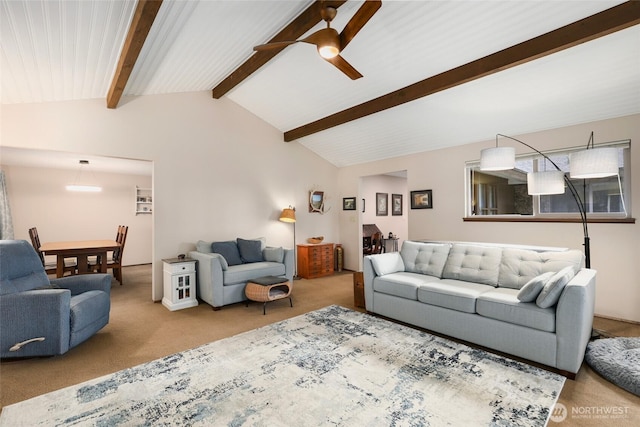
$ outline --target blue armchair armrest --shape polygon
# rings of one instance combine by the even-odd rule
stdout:
[[[0,323],[2,329],[0,333],[0,357],[28,357],[57,354],[63,354],[68,350],[70,339],[70,308],[71,292],[66,289],[49,289],[45,290],[34,290],[0,296]],[[12,352],[8,349],[21,342],[40,337],[44,337],[44,341],[33,342],[25,345],[19,350]]]
[[[111,285],[111,275],[107,274],[83,274],[81,275],[67,276],[50,280],[52,286],[63,289],[67,289],[71,291],[71,295],[77,295],[84,292],[92,290],[97,290],[105,292],[110,295]]]

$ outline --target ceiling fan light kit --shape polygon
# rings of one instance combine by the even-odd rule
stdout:
[[[335,29],[329,28],[318,31],[318,38],[317,49],[320,55],[321,56],[326,59],[330,59],[336,57],[340,52],[340,37],[338,33]]]

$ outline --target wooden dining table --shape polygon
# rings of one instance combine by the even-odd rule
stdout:
[[[101,273],[106,273],[107,269],[107,252],[118,248],[122,245],[114,240],[85,240],[81,241],[71,241],[49,242],[42,244],[40,248],[44,255],[53,255],[57,256],[56,272],[56,277],[62,277],[64,272],[65,258],[76,258],[77,262],[78,274],[86,274],[90,272],[88,258],[90,256],[97,256],[101,262],[98,266]]]

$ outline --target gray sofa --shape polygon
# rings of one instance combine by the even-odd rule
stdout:
[[[249,239],[243,239],[239,238],[234,241],[213,242],[201,240],[197,242],[195,251],[188,252],[190,257],[198,261],[196,266],[197,274],[197,297],[211,306],[215,311],[224,306],[246,300],[245,287],[248,281],[259,277],[268,276],[286,277],[289,281],[293,281],[294,267],[294,254],[292,249],[266,246],[265,238]]]
[[[595,295],[595,270],[582,268],[584,256],[579,250],[458,242],[426,242],[404,241],[400,252],[366,256],[364,260],[365,302],[367,311],[469,342],[555,368],[571,378],[579,371],[592,330]]]

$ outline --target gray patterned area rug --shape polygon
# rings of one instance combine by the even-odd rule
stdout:
[[[280,322],[5,407],[0,417],[0,426],[30,425],[63,426],[91,425],[102,426],[128,425],[259,426],[544,426],[564,384],[562,376],[438,337],[379,318],[337,306],[331,306]]]

